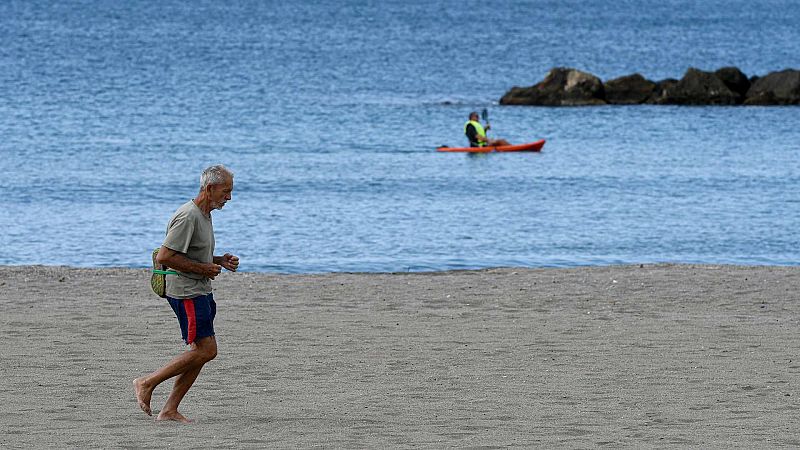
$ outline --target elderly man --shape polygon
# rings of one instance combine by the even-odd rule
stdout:
[[[147,415],[152,415],[150,404],[152,393],[158,385],[169,378],[176,377],[171,393],[156,420],[171,420],[186,423],[191,421],[178,412],[178,406],[198,376],[204,364],[215,358],[217,351],[213,322],[216,310],[210,281],[220,274],[222,268],[236,272],[240,258],[227,253],[222,256],[214,256],[215,243],[211,215],[212,210],[221,209],[231,197],[233,186],[233,173],[221,165],[215,165],[204,170],[201,176],[200,192],[194,199],[181,206],[172,216],[168,224],[166,237],[156,257],[157,262],[175,270],[178,274],[167,276],[166,292],[167,298],[179,322],[183,339],[190,348],[153,373],[133,380],[138,405]]]

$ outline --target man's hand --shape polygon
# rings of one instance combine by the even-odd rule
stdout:
[[[205,277],[210,279],[214,279],[221,272],[222,268],[221,266],[213,263],[202,264],[202,271],[198,273]]]
[[[226,269],[234,273],[237,269],[239,264],[239,259],[237,256],[227,253],[219,258],[219,264]]]

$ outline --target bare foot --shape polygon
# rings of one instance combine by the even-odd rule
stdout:
[[[177,411],[169,412],[165,411],[161,411],[155,421],[174,421],[186,424],[193,423],[193,420],[188,419]]]
[[[144,384],[144,382],[141,378],[133,379],[133,385],[135,390],[137,402],[139,406],[147,415],[152,416],[152,410],[151,412],[150,402],[152,394],[152,389],[148,389]]]

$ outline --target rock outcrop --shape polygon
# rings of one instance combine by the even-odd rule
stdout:
[[[733,105],[737,104],[737,95],[727,87],[725,83],[714,73],[707,72],[694,68],[689,68],[681,80],[665,94],[665,99],[664,104],[691,105]]]
[[[604,83],[605,99],[607,103],[621,105],[640,104],[648,102],[656,95],[658,87],[656,83],[646,79],[641,75],[638,73],[614,79]]]
[[[726,67],[719,69],[714,73],[737,97],[737,103],[741,103],[744,99],[751,85],[750,81],[747,76],[736,67]]]
[[[791,69],[749,78],[737,67],[724,67],[712,72],[690,67],[680,80],[670,79],[654,82],[637,73],[610,80],[604,83],[594,75],[571,68],[555,68],[550,70],[543,81],[529,87],[513,87],[500,100],[500,104],[507,105],[568,106],[656,104],[665,105],[800,105],[800,71]]]
[[[800,71],[788,69],[778,72],[774,72],[755,80],[747,92],[744,102],[745,105],[800,105]]]
[[[570,68],[553,68],[547,75],[544,80],[533,86],[526,88],[514,87],[500,99],[500,104],[509,105],[567,106],[576,106],[599,105],[605,104],[603,85],[600,79],[593,75]]]
[[[678,84],[678,80],[670,78],[668,79],[662,80],[656,83],[656,89],[654,95],[648,100],[647,104],[666,104],[669,94],[670,90],[675,88],[674,87]]]

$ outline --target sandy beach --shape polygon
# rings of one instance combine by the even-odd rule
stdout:
[[[501,269],[436,273],[287,275],[224,273],[215,284],[219,357],[208,364],[182,406],[182,412],[197,421],[191,425],[157,423],[138,410],[130,380],[160,366],[183,349],[177,324],[168,305],[149,291],[147,270],[82,268],[38,267],[0,267],[0,360],[0,398],[4,411],[0,419],[0,447],[138,448],[195,447],[309,448],[462,447],[647,447],[800,446],[794,413],[800,408],[800,339],[798,335],[800,268],[672,265],[639,265],[566,269]],[[155,412],[164,404],[171,382],[158,387],[151,402]]]

